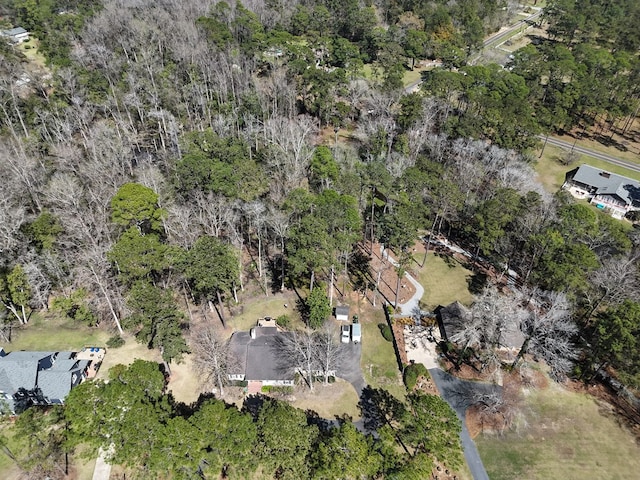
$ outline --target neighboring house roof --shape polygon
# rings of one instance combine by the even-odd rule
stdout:
[[[293,369],[285,367],[278,351],[283,337],[290,334],[286,332],[281,332],[275,327],[258,327],[253,328],[248,332],[235,332],[230,339],[230,350],[237,363],[237,370],[229,373],[244,373],[246,381],[293,380]]]
[[[448,340],[456,333],[461,330],[468,321],[470,313],[468,309],[458,301],[456,301],[446,306],[437,309],[436,314],[439,321],[440,332],[442,337]]]
[[[50,352],[16,351],[0,356],[0,392],[13,396],[20,390],[32,391],[39,390],[44,398],[51,403],[61,403],[72,388],[82,380],[82,375],[90,362],[86,360],[76,360],[74,352]]]
[[[616,195],[628,205],[640,206],[640,182],[635,180],[586,165],[581,165],[580,167],[568,173],[567,178],[572,181],[587,185],[595,189],[594,195]]]
[[[335,309],[335,315],[337,316],[341,315],[345,315],[348,316],[349,314],[349,306],[336,306]]]

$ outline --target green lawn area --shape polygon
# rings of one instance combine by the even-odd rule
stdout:
[[[577,146],[593,150],[600,153],[607,154],[620,159],[633,163],[640,163],[640,151],[637,143],[633,144],[628,142],[628,150],[624,151],[614,147],[615,146],[606,146],[599,142],[599,141],[587,138],[580,138],[576,143]],[[576,140],[573,137],[566,135],[557,137],[567,142],[573,142]],[[619,136],[614,136],[614,140],[619,139]]]
[[[403,85],[406,86],[419,81],[421,78],[421,74],[424,69],[417,69],[417,68],[413,70],[407,70],[404,75],[403,80]]]
[[[373,387],[386,389],[398,396],[404,396],[404,387],[401,380],[398,364],[392,343],[384,339],[378,327],[378,323],[386,323],[384,313],[380,307],[374,311],[360,317],[362,325],[362,348],[361,367],[366,382]]]
[[[526,398],[525,412],[516,430],[501,436],[483,434],[475,439],[489,477],[493,480],[509,480],[517,478],[548,480],[553,479],[574,480],[605,478],[609,480],[637,478],[640,471],[640,448],[630,433],[619,425],[617,421],[606,408],[601,407],[588,395],[570,392],[553,386],[546,390],[532,392]]]
[[[472,303],[473,297],[469,290],[469,286],[468,282],[473,273],[461,265],[450,257],[442,257],[430,252],[423,268],[419,271],[418,280],[426,290],[420,302],[427,308],[431,310],[435,308],[439,305],[445,306],[456,300],[466,305]]]
[[[45,68],[46,66],[46,60],[44,56],[39,52],[39,40],[33,37],[31,37],[28,42],[24,42],[17,45],[18,50],[23,53],[27,59],[40,67]]]
[[[109,337],[108,333],[102,329],[89,327],[83,324],[67,319],[61,319],[56,317],[44,318],[35,313],[28,324],[13,331],[12,343],[0,342],[0,346],[7,351],[24,350],[60,351],[69,350],[74,351],[80,349],[84,346],[104,346]]]

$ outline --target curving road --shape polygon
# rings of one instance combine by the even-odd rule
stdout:
[[[578,145],[572,142],[568,142],[554,137],[547,138],[544,136],[539,137],[544,141],[546,139],[547,143],[562,148],[571,149],[576,152],[596,158],[615,165],[623,167],[636,172],[640,172],[640,164],[638,164],[617,158],[611,155],[592,150]]]

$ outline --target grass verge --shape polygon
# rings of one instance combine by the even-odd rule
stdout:
[[[517,429],[502,436],[482,435],[476,438],[476,443],[490,478],[494,480],[525,478],[532,480],[543,479],[581,480],[587,478],[627,479],[636,478],[640,469],[640,449],[629,432],[620,426],[609,410],[600,406],[589,396],[552,387],[545,390],[531,392],[526,398],[524,412]]]
[[[445,306],[456,300],[467,305],[472,302],[473,297],[469,290],[469,282],[473,273],[448,256],[442,257],[430,252],[424,266],[419,272],[418,280],[426,290],[420,302],[428,309],[433,309],[440,305]]]

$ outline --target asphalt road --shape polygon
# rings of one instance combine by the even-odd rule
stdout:
[[[483,42],[483,49],[486,48],[507,38],[515,31],[525,26],[529,26],[533,22],[542,14],[542,9],[515,24],[504,31],[500,31],[486,38]],[[407,95],[417,90],[422,82],[422,80],[418,80],[406,86],[404,90]],[[481,53],[480,51],[478,54],[474,55],[474,58]]]
[[[640,172],[640,164],[633,163],[628,161],[622,160],[611,155],[599,152],[579,146],[579,145],[552,137],[549,137],[546,143],[567,149],[572,149],[576,152],[593,157],[606,162],[632,170],[636,172]],[[546,137],[545,136],[541,136],[542,141],[545,141]]]
[[[483,41],[483,47],[486,48],[495,43],[500,43],[501,40],[506,39],[515,31],[523,27],[527,28],[535,21],[539,18],[542,13],[542,8],[535,13],[531,15],[511,26],[507,29],[503,31],[500,31],[492,35]]]

